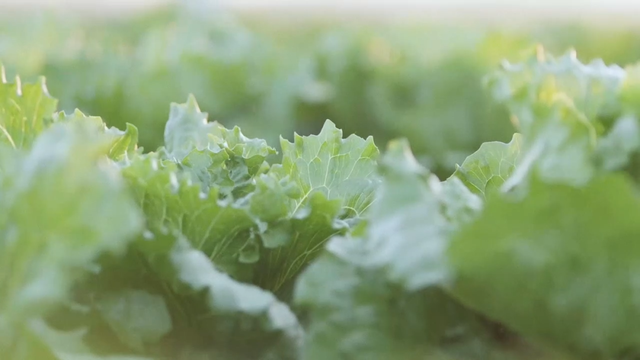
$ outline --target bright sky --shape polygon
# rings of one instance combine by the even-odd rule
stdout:
[[[615,7],[619,8],[638,7],[637,1],[629,0],[207,0],[209,1],[226,3],[233,6],[242,7],[248,6],[255,7],[283,6],[328,5],[345,6],[349,7],[356,6],[363,8],[384,6],[385,7],[414,6],[458,6],[462,5],[481,6],[540,7],[599,7]],[[85,5],[94,7],[109,6],[134,7],[160,4],[172,1],[175,2],[180,0],[120,0],[102,1],[80,0],[0,0],[0,5],[43,5],[70,6]],[[194,1],[192,0],[181,0],[183,1]]]
[[[477,9],[483,12],[491,12],[507,8],[515,10],[537,10],[548,12],[566,13],[566,15],[579,17],[579,12],[606,12],[623,13],[627,16],[640,17],[640,0],[110,0],[106,1],[88,0],[0,0],[0,13],[9,8],[15,8],[53,6],[59,9],[102,11],[123,11],[141,9],[170,2],[185,1],[199,1],[220,3],[239,9],[253,10],[284,7],[299,10],[303,10],[308,7],[321,7],[339,11],[344,10],[356,10],[361,11],[374,10],[391,10],[398,11],[414,9],[453,8],[463,6],[469,9]]]
[[[513,7],[517,6],[528,7],[563,7],[570,6],[575,7],[594,6],[598,7],[607,6],[621,7],[636,6],[636,1],[620,0],[228,0],[224,2],[239,6],[279,6],[283,5],[296,6],[328,4],[346,6],[357,6],[361,7],[374,6],[394,7],[401,6],[459,6],[463,5],[482,6],[506,6]]]

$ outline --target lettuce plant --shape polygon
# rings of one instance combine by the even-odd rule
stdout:
[[[346,136],[328,119],[318,134],[281,140],[278,148],[209,119],[191,95],[185,104],[171,103],[162,146],[150,152],[138,147],[138,129],[129,123],[124,130],[107,127],[99,117],[57,111],[57,100],[48,94],[44,80],[31,84],[1,81],[0,94],[0,349],[7,360],[188,359],[247,359],[284,360],[367,359],[434,360],[479,359],[632,359],[640,355],[640,332],[634,324],[638,313],[636,236],[640,236],[640,201],[637,190],[640,137],[637,69],[606,65],[601,60],[583,65],[571,51],[558,59],[540,49],[527,62],[504,65],[485,79],[489,92],[508,108],[518,131],[509,143],[487,142],[442,181],[416,160],[406,139],[393,140],[381,152],[370,137]]]

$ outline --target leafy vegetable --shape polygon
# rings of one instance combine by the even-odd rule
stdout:
[[[506,144],[498,142],[490,142],[482,144],[478,151],[471,155],[458,167],[453,175],[458,178],[475,194],[485,197],[499,190],[500,188],[512,174],[521,155],[521,145],[522,139],[520,134],[515,134],[510,143]]]
[[[434,178],[428,179],[428,174],[411,155],[406,142],[392,143],[383,162],[383,180],[365,228],[360,228],[356,237],[336,237],[327,246],[328,254],[324,255],[301,276],[296,288],[296,302],[311,309],[311,325],[307,336],[306,359],[342,358],[359,359],[386,359],[393,356],[404,360],[433,353],[438,343],[472,337],[481,325],[479,319],[449,298],[434,286],[449,277],[442,261],[451,225],[441,211],[446,207],[441,198],[441,184]],[[470,212],[479,200],[464,187],[465,194]]]
[[[57,102],[58,101],[49,96],[43,77],[38,83],[22,85],[19,76],[14,83],[8,83],[6,77],[4,67],[0,66],[0,94],[2,101],[2,110],[0,113],[0,122],[2,125],[0,131],[2,142],[8,144],[14,148],[20,148],[29,147],[35,139],[48,125],[51,121],[51,114],[56,110]]]
[[[110,149],[111,141],[94,122],[60,122],[45,129],[53,117],[53,108],[45,103],[56,104],[43,90],[43,83],[26,85],[14,84],[1,84],[5,90],[2,111],[7,116],[0,119],[0,126],[7,131],[6,143],[0,149],[0,246],[2,250],[0,286],[1,297],[0,314],[1,349],[10,359],[53,358],[53,354],[67,350],[57,348],[58,343],[50,344],[50,350],[40,350],[48,340],[40,338],[42,332],[50,333],[41,320],[67,299],[74,284],[86,277],[100,255],[107,253],[121,253],[141,228],[142,222],[141,214],[127,194],[117,168],[109,163],[106,156]]]
[[[492,318],[511,325],[516,331],[542,341],[560,345],[587,358],[595,356],[619,358],[629,351],[636,351],[638,345],[634,323],[624,320],[636,311],[632,270],[636,259],[634,243],[629,241],[638,231],[636,219],[640,210],[636,191],[628,180],[619,176],[608,176],[596,179],[584,188],[534,183],[528,196],[522,201],[499,200],[489,201],[478,221],[458,233],[449,252],[457,277],[454,292],[475,308]]]
[[[139,148],[137,139],[154,138],[158,128],[108,127],[102,119],[79,111],[57,113],[57,100],[47,94],[43,79],[33,84],[0,83],[0,350],[9,360],[138,359],[247,359],[270,360],[359,359],[439,359],[621,360],[637,357],[640,351],[636,318],[636,219],[640,214],[637,68],[607,65],[600,60],[583,65],[572,52],[557,59],[541,51],[521,63],[508,63],[487,77],[488,90],[510,113],[518,131],[507,144],[498,140],[484,143],[443,180],[413,153],[406,138],[390,141],[382,155],[371,137],[348,136],[328,119],[313,136],[294,133],[292,142],[281,136],[278,150],[270,145],[271,133],[257,139],[208,118],[191,94],[185,104],[171,103],[159,148]],[[242,107],[241,97],[292,117],[293,102],[302,101],[301,113],[321,107],[351,114],[368,113],[340,101],[326,105],[336,89],[320,81],[359,69],[360,53],[328,45],[312,57],[313,84],[266,96],[263,92],[293,80],[274,71],[249,87],[249,78],[272,65],[246,55],[244,45],[225,44],[216,54],[202,54],[201,38],[189,39],[184,20],[171,46],[179,46],[178,54],[199,65],[181,72],[190,82],[229,71],[247,89],[216,90],[222,103]],[[419,79],[384,65],[395,55],[380,38],[370,51],[371,87],[342,79],[345,88],[358,90],[386,118],[402,101],[394,97],[379,102],[373,101]],[[436,163],[455,157],[439,143],[448,138],[434,130],[435,143],[416,147],[442,150]],[[167,62],[143,55],[152,78],[166,74]],[[410,122],[425,110],[421,107],[382,128],[421,127]],[[259,42],[238,28],[221,38],[251,45]],[[154,84],[139,82],[133,87],[152,99]],[[115,85],[107,90],[113,98],[132,94]],[[333,63],[331,51],[349,55],[345,63]],[[163,41],[150,53],[172,53]],[[398,83],[387,89],[384,80],[398,77]],[[224,27],[212,27],[212,33],[224,33]],[[214,63],[210,73],[198,73]]]
[[[628,174],[620,173],[628,165],[637,150],[636,114],[625,107],[619,80],[628,75],[619,68],[607,67],[598,62],[583,65],[570,56],[555,63],[542,59],[519,68],[539,75],[549,68],[562,68],[548,80],[555,86],[543,91],[536,81],[530,79],[524,84],[535,93],[525,99],[517,96],[504,98],[528,121],[522,132],[524,149],[515,170],[503,185],[505,191],[509,185],[520,187],[526,183],[528,188],[517,196],[504,192],[489,199],[480,215],[469,225],[458,229],[447,252],[454,279],[446,288],[466,305],[506,325],[537,343],[566,352],[579,358],[616,359],[636,356],[638,349],[631,323],[622,319],[634,313],[632,271],[635,254],[633,248],[635,208],[638,204],[636,184],[631,180],[632,168]],[[605,103],[620,116],[608,130],[599,105]],[[587,92],[596,90],[600,79],[612,86],[588,95],[589,102],[580,103]],[[580,86],[568,87],[576,83],[561,74],[574,74]],[[555,100],[547,104],[543,96],[553,99],[563,99],[559,108]],[[505,82],[512,81],[508,74]]]

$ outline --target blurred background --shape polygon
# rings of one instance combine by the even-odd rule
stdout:
[[[184,102],[192,92],[205,112],[226,126],[239,125],[247,136],[264,138],[276,146],[280,135],[292,139],[294,131],[303,134],[318,132],[326,118],[333,121],[348,134],[373,135],[378,146],[383,147],[390,138],[407,137],[420,161],[444,178],[485,140],[509,141],[513,131],[507,112],[491,100],[481,81],[485,75],[497,68],[502,60],[518,61],[529,55],[537,43],[558,55],[574,47],[583,62],[602,57],[606,62],[627,65],[640,60],[640,30],[637,25],[640,2],[613,0],[572,1],[442,0],[437,1],[297,0],[228,1],[198,0],[147,0],[102,2],[75,0],[0,0],[0,58],[9,77],[19,74],[24,82],[45,75],[50,93],[60,101],[59,108],[68,112],[76,108],[92,115],[101,116],[111,125],[123,128],[128,121],[140,129],[140,143],[147,151],[160,147],[170,102]]]

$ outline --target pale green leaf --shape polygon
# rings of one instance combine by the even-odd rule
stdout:
[[[385,280],[383,272],[362,268],[345,259],[327,253],[312,264],[302,276],[296,289],[296,304],[310,310],[310,323],[307,329],[304,359],[314,360],[339,359],[385,360],[390,359],[408,360],[421,359],[438,359],[437,353],[445,359],[486,359],[487,348],[480,319],[452,300],[439,289],[434,288],[411,292]],[[466,342],[478,342],[461,357],[448,357],[441,353],[446,351],[446,345],[459,345]],[[357,238],[350,241],[362,241]]]
[[[172,321],[166,303],[161,296],[138,290],[129,290],[121,292],[113,292],[98,300],[98,308],[107,323],[122,342],[139,351],[144,350],[145,344],[157,342],[172,330]]]
[[[25,155],[15,153],[12,163],[0,164],[0,191],[0,244],[1,250],[0,265],[3,269],[0,279],[1,298],[0,313],[16,321],[44,313],[46,306],[54,304],[65,297],[67,291],[74,281],[84,275],[85,270],[102,252],[115,252],[123,250],[129,241],[141,228],[141,215],[125,191],[116,168],[108,163],[105,155],[109,147],[109,142],[93,124],[58,124],[44,132],[35,142],[31,151]]]
[[[30,344],[21,357],[16,357],[11,360],[31,360],[35,359],[42,360],[150,360],[153,358],[140,356],[112,355],[97,355],[90,347],[86,345],[83,339],[87,333],[86,329],[82,329],[73,331],[66,332],[54,329],[49,326],[44,322],[39,320],[30,321],[28,329],[29,334],[25,336],[37,336],[37,341]]]
[[[553,183],[565,183],[577,186],[585,185],[598,170],[596,162],[597,134],[603,127],[603,118],[620,111],[620,92],[627,73],[616,65],[609,66],[599,59],[585,65],[579,61],[573,51],[557,59],[540,49],[526,62],[515,64],[505,63],[501,70],[494,73],[488,79],[489,86],[497,100],[505,103],[511,112],[514,121],[522,136],[520,158],[511,176],[503,185],[503,190],[508,191],[526,182],[535,173],[540,179]]]
[[[602,168],[607,171],[614,171],[626,166],[629,162],[632,154],[640,148],[640,125],[636,116],[626,116],[618,119],[614,124],[610,131],[603,137],[599,141],[596,155]]]
[[[585,185],[597,171],[594,155],[597,144],[595,127],[564,98],[559,98],[548,104],[535,104],[531,107],[536,120],[522,133],[523,139],[521,149],[520,159],[511,175],[502,185],[502,190],[508,191],[521,184],[527,183],[530,178],[534,174],[540,178],[551,183],[563,183],[579,186]]]
[[[57,101],[48,94],[44,78],[40,78],[38,82],[22,84],[18,77],[14,83],[7,83],[4,74],[4,68],[0,67],[2,74],[0,84],[0,141],[16,148],[29,148],[39,134],[47,128],[52,122],[52,116],[57,107]]]
[[[319,134],[305,137],[296,135],[293,143],[281,138],[281,145],[283,153],[282,167],[284,172],[302,191],[302,197],[296,201],[296,208],[301,208],[313,192],[321,192],[328,200],[339,199],[343,202],[343,207],[350,217],[359,217],[371,204],[375,188],[378,181],[374,175],[377,159],[379,152],[371,137],[364,139],[352,135],[345,139],[342,138],[342,132],[332,122],[327,120]]]
[[[206,190],[213,184],[221,186],[220,191],[224,196],[231,195],[235,197],[241,197],[251,190],[252,178],[268,169],[265,159],[270,155],[275,154],[275,150],[267,145],[265,140],[246,138],[237,126],[230,130],[215,122],[207,122],[207,113],[201,112],[195,99],[191,94],[185,104],[172,103],[170,115],[165,128],[165,145],[169,159],[177,162],[192,172]]]
[[[242,250],[249,242],[251,231],[255,224],[254,220],[244,207],[237,205],[231,201],[220,199],[218,187],[213,187],[207,192],[203,192],[198,184],[191,182],[190,177],[179,171],[176,163],[169,160],[163,160],[156,152],[134,157],[122,171],[136,200],[146,215],[147,227],[154,232],[178,231],[188,239],[195,248],[202,251],[223,270],[240,278],[248,280],[251,276],[251,267],[238,261]]]
[[[331,241],[327,247],[331,252],[367,268],[384,269],[389,281],[399,284],[410,290],[414,290],[442,283],[448,278],[447,268],[444,256],[452,226],[449,214],[461,212],[443,212],[449,203],[454,204],[459,208],[460,204],[453,201],[447,202],[442,195],[444,189],[438,179],[429,174],[427,170],[419,166],[410,151],[405,141],[391,142],[381,165],[385,177],[376,195],[376,199],[371,208],[364,242],[345,241],[338,238]],[[464,187],[458,187],[455,200],[466,199],[469,211],[474,212],[479,210],[478,198]]]
[[[462,229],[454,237],[448,256],[455,280],[450,290],[467,305],[491,318],[503,323],[526,337],[577,355],[581,358],[611,359],[640,353],[640,333],[637,323],[629,320],[640,316],[637,304],[638,295],[636,270],[640,265],[638,261],[639,243],[633,240],[640,235],[640,205],[637,188],[621,175],[609,175],[596,178],[582,189],[564,185],[544,185],[539,181],[534,181],[527,196],[521,200],[492,198],[476,221]]]
[[[338,218],[342,209],[342,203],[339,199],[329,200],[321,192],[314,192],[305,203],[304,207],[298,210],[294,216],[288,219],[272,223],[262,235],[265,248],[256,272],[256,281],[260,286],[273,291],[279,291],[284,286],[289,283],[313,260],[321,253],[328,239],[337,234],[344,234],[348,229],[348,224]]]
[[[616,65],[607,66],[602,60],[595,60],[588,64],[584,64],[578,59],[575,51],[571,50],[559,58],[555,58],[541,47],[537,47],[535,54],[531,55],[527,61],[515,64],[503,62],[501,69],[487,77],[486,81],[495,98],[499,101],[506,103],[512,113],[516,118],[516,125],[522,133],[527,133],[529,128],[537,119],[530,106],[538,102],[548,102],[557,97],[569,98],[573,107],[590,121],[595,122],[602,112],[612,111],[618,106],[617,99],[626,76],[625,70]]]
[[[514,170],[519,160],[522,142],[522,138],[520,134],[514,134],[510,143],[492,142],[483,143],[477,151],[466,158],[462,165],[458,166],[455,172],[452,176],[459,178],[472,192],[483,197],[483,198],[494,192],[498,191]]]
[[[193,291],[202,294],[208,306],[208,322],[216,332],[210,339],[221,348],[220,354],[233,350],[233,358],[244,353],[247,358],[266,359],[296,360],[300,358],[303,335],[302,329],[296,317],[287,305],[277,300],[274,295],[253,285],[240,283],[216,269],[205,254],[192,248],[187,242],[179,240],[170,255],[178,280]],[[246,346],[247,340],[252,340],[251,347]]]
[[[165,127],[164,143],[167,150],[176,159],[181,160],[189,154],[194,149],[205,149],[209,147],[209,140],[208,131],[211,126],[207,121],[207,113],[201,112],[194,96],[190,95],[186,103],[182,104],[172,103],[169,119]],[[209,150],[216,151],[220,151],[219,147]]]
[[[77,109],[71,115],[64,112],[54,113],[53,118],[54,122],[89,122],[102,129],[110,143],[109,149],[107,155],[112,159],[116,161],[124,160],[137,151],[138,131],[134,125],[127,123],[126,130],[122,131],[114,127],[107,127],[101,118],[96,116],[88,116]]]
[[[480,199],[459,182],[453,181],[449,185],[443,184],[417,163],[405,141],[394,141],[381,161],[382,182],[376,192],[376,197],[368,213],[367,224],[357,231],[358,237],[333,237],[326,246],[327,251],[302,274],[296,284],[294,296],[296,304],[310,311],[310,322],[305,349],[305,359],[347,358],[352,359],[427,359],[437,355],[439,343],[458,344],[477,341],[476,349],[467,354],[471,359],[486,351],[480,318],[459,305],[439,289],[438,285],[446,282],[449,277],[445,254],[453,223],[466,221],[480,209]],[[459,215],[461,219],[449,219]]]

